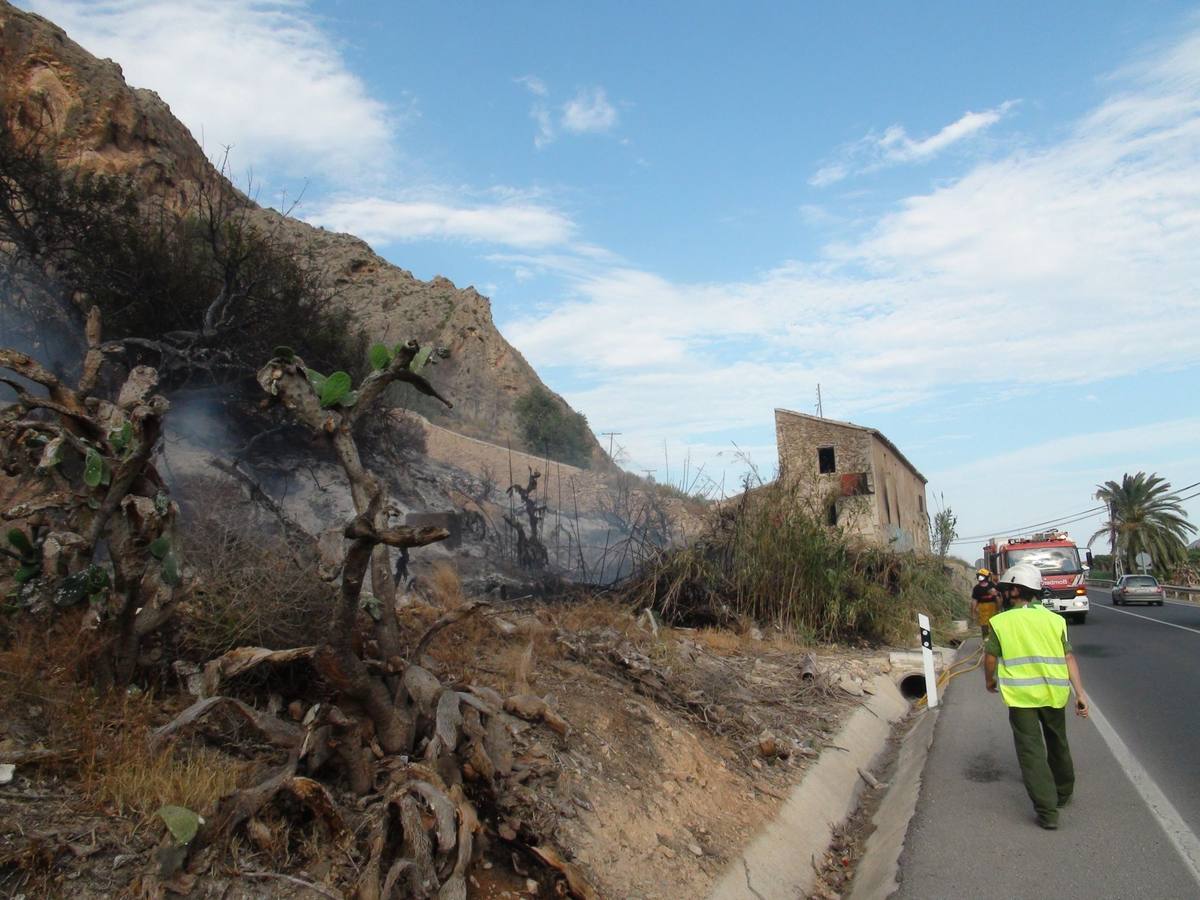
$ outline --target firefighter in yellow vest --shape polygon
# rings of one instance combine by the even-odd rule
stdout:
[[[989,624],[992,617],[999,612],[1000,594],[992,578],[992,573],[986,568],[981,568],[976,572],[977,584],[972,588],[971,601],[971,611],[981,628],[981,636],[986,639],[989,632]]]
[[[1029,564],[1016,564],[1005,571],[998,582],[1002,595],[1013,600],[1013,608],[990,619],[991,632],[984,644],[986,687],[992,693],[999,691],[1009,711],[1009,719],[1023,780],[1036,812],[1038,824],[1047,829],[1058,828],[1058,810],[1070,801],[1076,780],[1067,736],[1065,710],[1072,687],[1076,697],[1076,716],[1088,717],[1088,705],[1078,666],[1067,637],[1065,619],[1041,606],[1042,580],[1040,570]]]

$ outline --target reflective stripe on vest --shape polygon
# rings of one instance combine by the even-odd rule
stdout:
[[[1003,700],[1009,707],[1065,707],[1069,699],[1070,683],[1065,654],[1066,624],[1062,617],[1036,604],[1010,610],[992,618],[991,625],[999,642],[1003,656],[998,661],[997,678]]]

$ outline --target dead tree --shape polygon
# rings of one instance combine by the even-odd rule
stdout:
[[[0,368],[20,378],[0,377],[15,394],[15,402],[0,410],[0,452],[4,456],[0,478],[0,516],[9,524],[6,555],[18,557],[21,565],[13,574],[23,604],[49,609],[90,602],[89,623],[102,637],[92,662],[103,684],[126,685],[134,674],[140,641],[168,621],[185,586],[175,536],[176,508],[152,462],[169,403],[155,392],[157,372],[138,366],[129,375],[114,403],[95,395],[103,360],[100,310],[92,308],[86,324],[87,349],[79,382],[71,387],[25,354],[0,349]]]
[[[509,496],[518,495],[524,507],[529,527],[528,536],[523,524],[507,513],[503,516],[505,523],[516,532],[517,542],[517,561],[521,567],[533,570],[543,570],[549,565],[549,556],[540,535],[540,528],[548,507],[535,497],[541,473],[530,468],[527,485],[511,484],[506,492]]]

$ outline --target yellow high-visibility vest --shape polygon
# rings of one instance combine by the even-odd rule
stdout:
[[[1065,707],[1069,699],[1070,683],[1065,654],[1066,624],[1063,618],[1038,604],[1030,604],[994,616],[989,623],[999,642],[1003,656],[998,659],[997,678],[1001,694],[1006,705],[1012,707]]]

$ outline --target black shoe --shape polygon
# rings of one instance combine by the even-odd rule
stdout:
[[[1038,818],[1038,823],[1040,827],[1046,830],[1057,830],[1058,826],[1057,822],[1044,819]]]
[[[1063,808],[1069,805],[1072,800],[1072,796],[1068,795],[1067,797],[1059,799],[1057,804],[1059,809]]]

